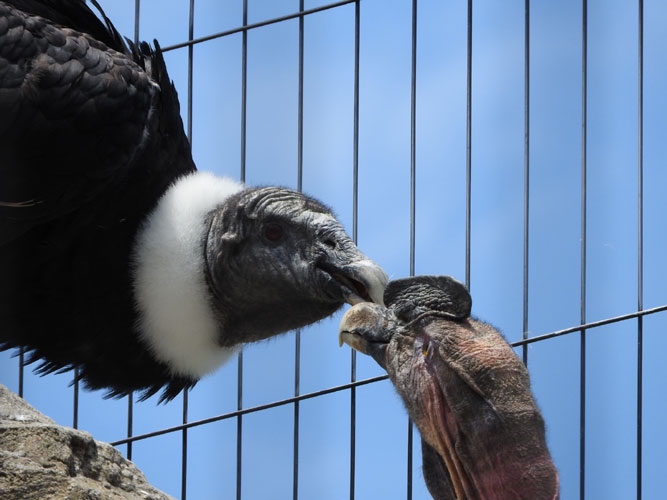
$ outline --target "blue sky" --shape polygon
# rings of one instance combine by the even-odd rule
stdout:
[[[588,1],[585,288],[582,298],[582,2],[530,2],[529,245],[527,331],[531,336],[579,325],[583,315],[588,322],[633,312],[667,304],[665,252],[667,89],[667,7],[659,0],[644,1],[643,216],[643,283],[638,289],[638,13],[634,2]],[[351,233],[356,226],[359,247],[396,278],[410,274],[410,127],[411,3],[406,0],[365,0],[361,2],[359,109],[359,202],[356,222],[352,210],[353,154],[354,4],[308,16],[305,21],[304,84],[303,189],[331,206]],[[524,1],[475,1],[473,10],[470,285],[475,315],[497,326],[511,343],[522,337],[524,302]],[[466,276],[466,3],[420,0],[418,10],[416,148],[415,273]],[[637,497],[637,318],[589,330],[586,335],[585,498],[625,499]],[[298,20],[250,30],[248,44],[246,179],[251,184],[297,186]],[[198,168],[237,178],[240,174],[241,132],[241,34],[236,34],[194,46],[193,151]],[[563,499],[580,498],[580,332],[530,345],[527,359],[534,392],[546,420],[550,448],[560,472]],[[391,385],[386,381],[357,388],[355,498],[405,499],[407,487],[407,415]],[[349,498],[350,392],[342,391],[299,403],[299,498]],[[292,498],[294,406],[287,405],[243,417],[242,498]],[[658,499],[667,460],[667,400],[664,395],[667,313],[657,313],[643,319],[643,497]],[[188,498],[232,498],[236,490],[236,418],[191,429],[188,433]],[[291,334],[245,348],[243,363],[243,406],[250,407],[294,396],[295,334]],[[300,332],[300,393],[307,393],[350,382],[350,349],[336,346],[339,314]],[[156,486],[179,498],[181,479],[181,432],[134,443],[132,458]],[[189,396],[189,420],[193,421],[237,410],[237,364],[236,359],[199,383]],[[163,47],[188,39],[188,1],[141,1],[140,39],[158,39]],[[127,400],[103,400],[100,393],[80,393],[79,426],[105,442],[124,438],[127,428]],[[70,374],[37,377],[27,373],[24,394],[28,401],[63,425],[72,424]],[[195,1],[195,38],[242,25],[242,1]],[[134,405],[134,435],[182,423],[181,398],[163,406],[154,399]],[[249,23],[298,11],[298,0],[248,0]],[[180,93],[183,117],[187,116],[187,48],[165,54],[170,73]],[[134,0],[101,1],[120,32],[131,37],[134,31]],[[0,352],[0,382],[17,389],[17,360]],[[415,434],[412,499],[429,498],[421,477],[418,439]],[[372,360],[357,356],[357,380],[383,374]],[[327,3],[306,1],[306,9]]]

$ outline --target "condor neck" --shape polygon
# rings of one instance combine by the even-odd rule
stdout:
[[[198,378],[214,370],[238,349],[233,347],[221,347],[220,342],[220,314],[213,309],[205,275],[204,247],[207,231],[206,223],[207,215],[233,194],[243,189],[243,185],[230,179],[217,177],[207,172],[196,172],[180,179],[167,190],[140,230],[135,243],[133,284],[136,304],[139,314],[138,326],[141,338],[146,344],[154,357],[169,366],[173,374]]]

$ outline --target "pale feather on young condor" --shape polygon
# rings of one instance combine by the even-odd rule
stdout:
[[[163,389],[162,398],[171,399],[230,357],[240,346],[318,321],[340,308],[344,302],[380,301],[388,279],[382,269],[361,253],[328,208],[304,194],[278,187],[248,188],[237,182],[196,171],[181,120],[176,92],[168,77],[160,47],[125,42],[96,4],[104,23],[80,0],[0,0],[0,349],[23,347],[42,373],[76,368],[88,388],[102,388],[117,396],[138,389],[145,398]]]
[[[340,342],[371,356],[385,369],[421,434],[424,479],[431,495],[438,500],[556,500],[559,496],[559,478],[546,443],[544,422],[531,393],[528,371],[500,333],[491,326],[470,317],[472,300],[465,286],[448,276],[419,276],[391,281],[385,290],[384,299],[386,306],[367,303],[356,305],[346,312],[340,324]]]

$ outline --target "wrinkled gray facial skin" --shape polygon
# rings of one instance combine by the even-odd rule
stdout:
[[[306,195],[284,188],[266,187],[246,189],[231,197],[210,215],[210,226],[205,249],[207,279],[225,336],[220,339],[221,344],[227,346],[263,340],[279,333],[314,323],[333,313],[345,303],[356,304],[363,301],[382,302],[384,288],[389,280],[386,273],[360,251],[328,208]]]
[[[528,372],[501,334],[491,326],[470,317],[471,298],[464,286],[450,277],[421,276],[391,281],[384,292],[385,306],[367,303],[355,305],[343,317],[339,331],[340,339],[362,353],[369,354],[385,369],[422,436],[423,474],[429,491],[435,499],[484,500],[551,500],[559,498],[559,478],[546,444],[544,422],[531,394]]]

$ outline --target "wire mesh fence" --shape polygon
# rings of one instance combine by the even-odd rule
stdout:
[[[121,32],[136,39],[159,39],[180,97],[183,117],[198,167],[254,184],[281,184],[303,190],[331,204],[362,250],[386,268],[392,278],[418,274],[450,274],[466,282],[474,299],[473,313],[498,326],[528,366],[534,393],[546,420],[549,445],[561,475],[562,498],[660,498],[662,472],[667,461],[666,403],[663,390],[666,314],[665,214],[667,102],[664,98],[667,8],[659,2],[530,2],[368,0],[271,2],[258,0],[165,2],[129,0],[100,2]],[[425,498],[418,437],[384,373],[372,361],[335,347],[338,315],[319,324],[246,349],[238,358],[168,405],[102,399],[100,395],[69,386],[70,374],[37,378],[21,361],[3,353],[2,381],[60,423],[84,429],[117,446],[145,472],[152,483],[179,498]]]

